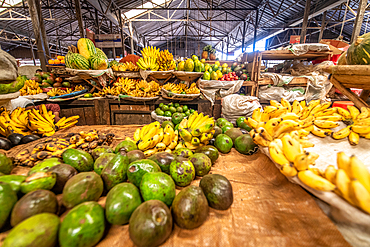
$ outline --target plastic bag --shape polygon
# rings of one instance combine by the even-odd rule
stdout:
[[[283,98],[289,101],[290,102],[294,102],[292,101],[296,100],[300,101],[305,100],[305,96],[304,91],[305,93],[305,88],[300,87],[292,88],[288,90],[282,87],[272,87],[264,86],[259,88],[259,96],[260,100],[264,100],[268,101],[272,100],[276,100],[280,102],[281,98]]]
[[[207,99],[210,101],[213,106],[218,92],[221,97],[225,97],[228,95],[233,94],[239,91],[239,90],[243,84],[244,80],[230,81],[209,80],[205,80],[199,79],[198,82],[199,87],[201,91],[205,97]]]
[[[319,75],[317,72],[316,75],[311,77],[313,78],[312,79],[308,81],[307,90],[306,88],[305,98],[307,102],[318,99],[323,100],[325,99],[327,94],[333,86],[326,75]]]
[[[249,117],[252,115],[253,111],[257,108],[261,108],[258,98],[251,96],[245,96],[234,94],[227,96],[223,98],[222,103],[222,117],[225,118],[232,123],[235,124],[237,119],[242,116]]]

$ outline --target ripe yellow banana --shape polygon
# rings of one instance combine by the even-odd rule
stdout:
[[[306,107],[306,101],[304,100],[300,102],[299,103],[302,108]]]
[[[302,108],[298,101],[296,100],[295,100],[292,105],[292,109],[291,112],[297,114],[299,114],[301,112]]]
[[[151,139],[147,139],[149,140],[142,141],[138,144],[138,148],[143,151],[147,150],[151,144]]]
[[[274,128],[273,138],[279,137],[282,133],[290,132],[294,130],[299,129],[299,123],[293,120],[285,120],[281,122],[280,122],[278,126]]]
[[[140,140],[140,128],[137,128],[135,132],[134,133],[134,139],[136,142]]]
[[[356,125],[352,125],[351,127],[352,131],[353,131],[359,134],[365,134],[370,133],[370,126],[364,126]]]
[[[336,184],[335,180],[336,178],[337,169],[332,165],[329,165],[326,169],[324,175],[325,178],[329,181],[334,184]]]
[[[254,120],[259,122],[261,121],[261,117],[262,113],[260,108],[256,108],[253,112],[252,115],[252,119],[254,119]]]
[[[370,173],[366,166],[364,165],[362,161],[357,158],[356,156],[351,156],[350,158],[350,162],[348,176],[352,179],[357,179],[368,191],[370,194]]]
[[[156,152],[157,154],[157,149],[153,148],[155,149],[151,149],[144,151],[144,155],[147,157],[149,157],[155,154]]]
[[[270,100],[270,105],[277,107],[275,108],[282,107],[282,103],[281,105],[278,101],[274,100]]]
[[[285,98],[281,98],[281,104],[282,106],[287,108],[289,113],[290,112],[292,111],[292,107],[289,101],[288,102]]]
[[[283,165],[280,169],[280,172],[286,176],[289,177],[295,176],[297,175],[297,171],[295,167],[291,164],[287,164]]]
[[[336,185],[339,191],[341,196],[350,203],[350,204],[355,205],[355,203],[350,197],[350,184],[351,180],[350,179],[344,170],[340,169],[338,169],[336,173],[335,182]]]
[[[268,147],[270,143],[271,142],[265,139],[258,133],[254,133],[252,137],[255,143],[259,145]]]
[[[334,122],[343,120],[343,117],[340,115],[339,114],[335,115],[323,116],[315,117],[315,120],[321,120],[334,121]]]
[[[370,115],[370,109],[365,107],[361,107],[361,113],[357,116],[356,120],[360,120],[368,118]]]
[[[337,109],[338,114],[339,114],[345,119],[350,119],[352,118],[350,112],[340,107],[335,108]]]
[[[351,162],[351,158],[343,152],[338,152],[337,155],[337,163],[338,169],[343,169],[347,174],[351,174],[350,166]]]
[[[336,132],[333,132],[331,135],[331,137],[338,140],[338,139],[342,139],[348,137],[351,131],[351,126],[348,126]]]
[[[320,128],[316,127],[316,125],[313,125],[313,130],[311,130],[311,133],[319,137],[325,137],[331,135],[332,131],[330,129],[326,129],[324,130]]]
[[[352,119],[355,120],[356,120],[360,113],[360,111],[354,106],[349,106],[351,105],[347,106],[347,110],[348,109]]]
[[[190,126],[192,125],[193,121],[197,118],[198,114],[198,112],[196,111],[194,112],[189,116],[187,124]],[[185,127],[187,127],[186,125]]]
[[[307,170],[308,169],[310,165],[314,165],[316,160],[319,156],[318,154],[311,152],[305,152],[301,154],[300,154],[295,157],[294,164],[295,168],[299,171]]]
[[[370,194],[366,189],[359,181],[355,179],[356,180],[352,180],[350,186],[350,192],[353,198],[356,205],[363,210],[368,213],[370,213]]]
[[[265,123],[264,127],[269,134],[273,136],[274,128],[278,126],[281,121],[281,118],[273,118],[266,122],[266,125]],[[254,121],[253,118],[252,121]],[[258,124],[257,121],[256,123]],[[248,121],[249,123],[249,120]]]
[[[359,134],[355,133],[357,132],[351,131],[348,137],[349,141],[350,144],[353,145],[357,145],[359,142]]]
[[[334,128],[339,126],[339,124],[335,122],[331,121],[323,120],[315,120],[314,123],[317,127],[321,128],[328,129]]]
[[[289,160],[287,160],[283,152],[282,148],[283,147],[279,145],[282,144],[280,139],[275,139],[274,141],[270,142],[269,147],[269,152],[271,157],[277,164],[282,165],[288,165],[290,164]],[[280,140],[280,144],[278,143]]]
[[[283,151],[285,156],[289,161],[293,163],[295,160],[296,156],[303,153],[303,150],[301,144],[296,140],[289,135],[285,135],[281,140],[282,140],[283,147]]]
[[[316,190],[323,191],[332,191],[334,190],[336,186],[326,179],[316,174],[310,170],[304,170],[306,171],[302,171],[298,172],[298,178],[306,185]]]

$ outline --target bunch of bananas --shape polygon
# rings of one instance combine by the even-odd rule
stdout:
[[[164,50],[159,52],[159,55],[157,59],[157,62],[159,66],[159,71],[167,71],[172,70],[176,68],[176,64],[174,60],[173,59],[173,54],[171,53],[167,50]]]
[[[97,93],[93,93],[93,97],[104,97],[105,95],[104,91],[100,91]]]
[[[145,70],[158,71],[159,67],[159,66],[156,61],[156,58],[150,57],[142,57],[144,58],[139,58],[137,65],[140,69]]]
[[[197,88],[196,83],[192,83],[189,88],[183,83],[176,84],[172,83],[168,83],[164,85],[163,88],[168,91],[177,94],[199,94],[200,92],[199,88]]]
[[[161,49],[151,46],[147,47],[144,47],[141,52],[143,57],[143,58],[147,58],[150,57],[155,59],[159,56],[160,50]]]
[[[204,116],[203,113],[198,114],[195,110],[187,119],[183,119],[179,125],[179,134],[184,142],[182,145],[192,150],[196,149],[200,146],[207,145],[212,138],[215,131],[214,129],[215,123],[214,119],[209,117],[208,115]]]
[[[174,131],[172,127],[167,124],[165,128],[161,128],[160,122],[154,122],[141,128],[136,129],[134,136],[134,140],[137,144],[139,149],[143,151],[146,157],[148,157],[158,152],[162,152],[163,151],[171,153],[171,150],[176,148],[178,144],[178,130]]]
[[[87,132],[82,131],[78,133],[70,133],[64,136],[56,138],[46,138],[44,142],[37,144],[31,152],[27,149],[17,154],[13,162],[17,165],[32,167],[41,161],[48,158],[55,157],[61,158],[64,151],[71,148],[80,149],[85,151],[90,152],[100,145],[110,145],[113,141],[114,134],[110,133],[107,134],[101,133],[95,130],[91,130]]]
[[[41,93],[43,93],[42,89],[39,87],[39,83],[38,83],[34,80],[26,80],[24,85],[19,91],[21,95],[21,96],[30,95],[35,95]]]
[[[25,110],[25,108],[17,107],[19,108],[14,109],[12,113],[11,113],[4,108],[0,115],[0,134],[6,137],[13,133],[16,133],[24,135],[28,135],[32,134],[32,132],[28,127],[28,115],[30,111],[31,110]]]
[[[107,87],[102,90],[105,95],[108,94],[116,96],[121,95],[119,94],[128,95],[134,97],[154,97],[160,94],[160,90],[161,88],[159,84],[154,81],[149,82],[149,83],[144,80],[134,80],[126,78],[120,78],[114,83],[113,87]]]
[[[85,89],[85,87],[81,85],[77,85],[77,87],[76,85],[73,91],[74,92],[81,91]]]
[[[112,69],[115,71],[138,71],[139,69],[139,67],[133,63],[131,62],[126,62],[124,63],[120,63],[114,64],[112,65]]]
[[[349,125],[336,132],[334,132],[330,135],[335,139],[342,139],[348,137],[349,141],[351,145],[358,145],[360,137],[363,137],[370,140],[370,109],[365,107],[361,107],[361,113],[357,108],[353,106],[347,106],[348,111],[341,108],[337,108],[337,112],[343,117],[343,122]]]

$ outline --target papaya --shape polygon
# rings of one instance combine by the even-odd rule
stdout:
[[[227,178],[221,175],[217,174],[208,174],[201,179],[199,186],[203,191],[208,201],[209,206],[216,209],[221,210],[226,210],[232,205],[233,201],[233,192],[231,184]]]
[[[161,170],[159,166],[153,161],[148,159],[142,159],[144,160],[140,160],[132,162],[129,166],[127,173],[128,180],[132,183],[137,187],[140,187],[140,182],[141,184],[142,177],[145,173],[152,172],[160,172]]]
[[[114,151],[111,147],[106,145],[102,145],[102,146],[97,147],[93,150],[91,154],[94,160],[96,160],[102,155],[106,153],[113,153]]]
[[[164,242],[170,235],[172,231],[173,224],[173,220],[169,208],[162,201],[156,200],[150,200],[143,203],[135,210],[131,216],[129,223],[129,235],[134,244],[140,247],[145,247],[158,246]]]
[[[142,202],[139,190],[136,186],[130,183],[120,183],[114,187],[109,191],[107,195],[105,207],[106,211],[105,212],[107,221],[112,224],[118,225],[122,225],[128,223],[131,215],[134,211]]]
[[[8,173],[9,175],[14,167],[14,165],[11,159],[6,156],[5,154],[1,153],[0,154],[0,172],[7,175]]]
[[[149,159],[157,163],[157,165],[161,168],[162,172],[169,174],[170,172],[170,165],[173,160],[174,160],[175,156],[174,154],[165,152],[160,152],[151,156]]]
[[[10,185],[6,183],[2,182],[0,182],[0,203],[1,207],[0,214],[0,229],[3,227],[10,214],[13,207],[17,201],[17,196]]]
[[[59,217],[54,214],[48,213],[42,213],[33,216],[23,221],[13,228],[5,239],[2,246],[5,247],[41,247],[53,247],[57,245],[58,229],[59,229],[60,221]]]
[[[176,191],[175,184],[172,178],[168,174],[161,172],[152,172],[150,173],[146,173],[142,178],[140,186],[140,191],[144,201],[153,200],[159,200],[165,203],[169,208],[176,195]]]
[[[197,153],[201,153],[206,154],[211,160],[213,165],[215,163],[219,156],[219,152],[218,149],[213,146],[209,145],[208,145],[197,148],[194,152]]]
[[[94,165],[94,171],[99,175],[101,175],[102,170],[106,167],[109,162],[117,155],[113,153],[104,153],[95,160]]]
[[[20,191],[21,183],[24,182],[27,177],[22,175],[3,175],[5,176],[0,176],[0,182],[4,182],[9,184],[12,188],[13,190],[16,194]]]
[[[193,229],[198,227],[204,223],[208,216],[209,209],[207,200],[201,188],[191,185],[179,191],[181,192],[176,196],[174,200],[171,208],[172,214],[174,221],[179,227],[187,229]]]
[[[88,201],[97,201],[100,197],[103,191],[104,187],[103,182],[99,175],[94,172],[83,172],[74,176],[68,180],[64,187],[62,199],[63,203],[67,208],[71,208],[81,203]]]
[[[59,245],[62,247],[91,247],[96,245],[100,240],[104,234],[105,226],[104,210],[97,202],[89,201],[90,202],[85,202],[75,207],[69,212],[68,212],[60,226],[59,235]]]
[[[56,182],[56,174],[51,172],[37,172],[27,177],[25,181],[21,183],[21,193],[26,194],[32,191],[41,189],[50,190],[53,188]]]
[[[77,171],[81,172],[85,172],[92,171],[94,168],[94,164],[93,159],[90,154],[84,151],[75,149],[67,149],[67,150],[63,152],[62,156],[63,160],[63,162],[74,167]]]
[[[37,190],[28,193],[21,198],[15,205],[12,211],[11,216],[11,220],[10,222],[13,227],[28,218],[34,215],[42,213],[49,213],[56,214],[58,210],[58,202],[56,197],[54,193],[50,191],[46,190]]]
[[[63,192],[63,189],[67,181],[78,173],[76,169],[69,165],[65,164],[60,164],[50,168],[48,171],[56,174],[56,182],[52,190],[53,191],[58,194]]]
[[[129,163],[128,157],[126,155],[116,154],[114,158],[108,163],[106,167],[102,170],[101,177],[103,180],[106,190],[108,191],[116,185],[123,182],[127,180],[127,171]]]
[[[37,164],[29,170],[28,175],[29,176],[37,172],[46,172],[52,167],[62,163],[58,158],[48,158],[50,159],[46,159]]]

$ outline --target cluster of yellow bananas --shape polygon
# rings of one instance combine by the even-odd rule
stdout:
[[[16,165],[20,165],[32,167],[43,160],[48,158],[55,157],[61,158],[62,155],[65,150],[71,148],[81,149],[85,151],[90,152],[100,145],[110,145],[113,140],[114,134],[108,134],[100,133],[95,130],[91,130],[87,132],[82,131],[78,133],[70,133],[63,137],[53,138],[48,138],[43,142],[36,145],[31,152],[27,149],[18,153],[15,157],[14,162]]]
[[[36,133],[43,136],[50,136],[54,134],[56,130],[56,128],[54,122],[55,115],[51,114],[48,113],[45,105],[40,105],[40,108],[38,112],[36,109],[31,109],[31,110],[28,114],[28,128],[35,133]]]
[[[134,80],[126,78],[120,78],[114,83],[113,87],[107,87],[103,89],[103,93],[117,96],[121,94],[128,95],[134,97],[154,97],[160,94],[160,90],[161,88],[159,84],[154,81],[149,82],[149,83],[144,80]]]
[[[203,113],[198,114],[195,110],[187,119],[183,119],[179,125],[179,134],[184,142],[182,146],[186,147],[192,150],[194,150],[200,146],[207,145],[212,138],[215,131],[214,129],[215,123],[214,119],[209,117],[208,115],[204,116]]]
[[[93,93],[93,97],[104,97],[105,95],[104,91],[100,91],[97,93]]]
[[[150,57],[155,59],[159,56],[160,50],[161,49],[151,46],[147,47],[144,47],[141,52],[142,53],[142,57],[145,58],[146,58]]]
[[[73,92],[72,89],[68,88],[65,90],[64,90],[57,88],[53,88],[47,92],[47,95],[51,97],[56,96],[72,93]]]
[[[19,91],[21,95],[21,96],[30,95],[35,95],[41,93],[43,93],[42,89],[39,87],[39,83],[38,83],[34,80],[26,80],[24,85]]]
[[[119,63],[115,64],[112,65],[112,69],[115,71],[138,71],[139,69],[139,67],[131,62],[127,62],[123,63]]]
[[[337,108],[338,113],[343,117],[343,122],[349,125],[344,128],[330,135],[335,139],[342,139],[348,137],[349,141],[351,145],[358,145],[360,137],[363,137],[370,140],[370,109],[365,107],[361,107],[361,113],[357,108],[353,106],[347,106],[348,111],[341,108]]]
[[[199,88],[197,87],[196,83],[192,83],[189,88],[184,84],[182,83],[176,84],[172,83],[168,83],[163,86],[163,88],[166,90],[176,94],[182,94],[180,93],[191,94],[199,94],[200,92]]]
[[[192,83],[189,88],[185,89],[185,93],[188,94],[199,94],[200,92],[199,88],[197,88],[196,83]]]
[[[81,91],[85,89],[85,87],[81,85],[77,85],[77,87],[76,85],[73,91],[74,92]]]
[[[146,57],[144,58],[139,58],[137,65],[140,69],[145,70],[158,71],[159,67],[159,66],[156,61],[156,58],[150,57]]]
[[[172,70],[176,68],[176,64],[174,60],[173,59],[173,54],[171,53],[167,50],[162,50],[164,51],[160,51],[157,60],[157,62],[159,66],[159,71],[167,71]]]
[[[138,144],[138,148],[143,151],[146,157],[148,157],[158,152],[162,152],[163,151],[171,153],[171,150],[176,148],[178,144],[178,131],[173,129],[170,125],[166,125],[166,128],[161,128],[160,122],[153,122],[152,124],[146,125],[142,128],[138,128],[134,133],[134,139]]]
[[[25,110],[25,108],[17,107],[19,108],[14,109],[12,113],[11,113],[5,109],[1,112],[0,117],[0,134],[6,137],[13,133],[16,133],[24,135],[29,135],[33,132],[29,130],[28,125],[28,114],[31,110]]]

